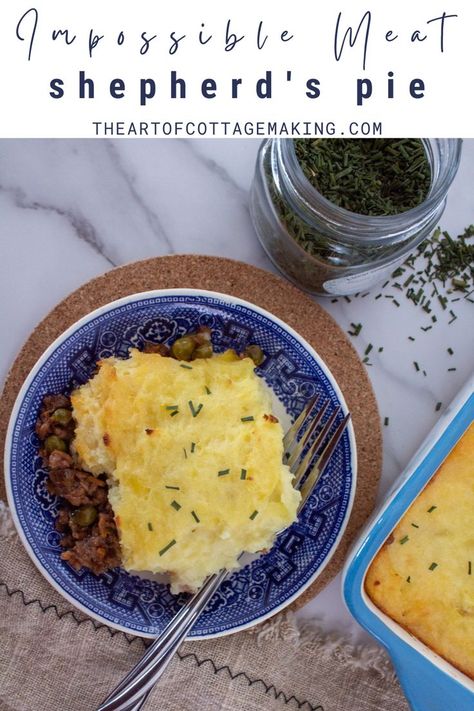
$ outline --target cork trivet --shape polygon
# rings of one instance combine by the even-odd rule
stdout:
[[[145,260],[117,268],[87,283],[67,297],[37,326],[19,353],[7,377],[0,403],[0,444],[2,451],[2,465],[5,435],[11,410],[19,389],[36,361],[53,340],[74,322],[91,311],[111,301],[133,293],[164,288],[192,288],[216,291],[245,299],[273,313],[292,327],[312,345],[326,362],[340,386],[352,415],[357,444],[358,462],[357,489],[352,512],[344,535],[330,562],[319,577],[292,605],[296,609],[315,596],[336,574],[341,568],[351,542],[371,512],[374,504],[381,471],[382,445],[379,415],[375,398],[364,368],[344,333],[324,309],[288,282],[270,273],[241,262],[215,257],[192,255],[174,255]],[[5,498],[4,482],[0,477],[0,497]]]

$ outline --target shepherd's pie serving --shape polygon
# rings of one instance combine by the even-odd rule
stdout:
[[[108,482],[109,521],[112,517],[119,535],[121,564],[128,570],[166,572],[170,578],[173,591],[197,589],[208,575],[224,567],[232,569],[243,551],[256,552],[271,546],[276,533],[295,521],[300,495],[292,487],[292,475],[283,462],[283,431],[278,419],[272,415],[270,394],[264,382],[255,372],[255,363],[248,357],[238,357],[234,351],[188,361],[132,350],[128,359],[108,358],[98,362],[98,371],[92,379],[71,393],[71,403],[74,432],[70,453],[63,455],[74,460],[76,474],[81,472],[89,479],[79,482],[86,489],[98,482],[99,490]],[[62,555],[74,563],[78,561],[67,552]]]
[[[365,589],[374,604],[413,635],[470,677],[474,679],[474,425],[472,423],[437,472],[400,521],[371,564],[365,582]]]

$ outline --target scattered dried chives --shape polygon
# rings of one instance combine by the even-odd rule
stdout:
[[[194,418],[198,416],[203,407],[203,404],[199,404],[197,408],[195,408],[193,403],[194,402],[190,401],[188,403],[191,413],[193,417]]]
[[[159,556],[161,556],[165,554],[170,548],[176,544],[176,540],[174,539],[173,539],[162,549],[159,552]]]
[[[351,323],[352,331],[348,331],[349,335],[354,336],[358,336],[360,333],[362,329],[362,324],[360,323],[354,324],[356,323]]]
[[[439,566],[438,565],[436,562],[432,562],[430,566],[429,565],[429,570],[431,571],[436,570],[434,569]]]
[[[252,520],[256,519],[255,518],[258,514],[258,510],[256,510],[248,517]]]
[[[181,506],[177,501],[173,500],[170,505],[177,511],[179,511],[181,508]]]
[[[406,535],[401,539],[400,540],[400,544],[402,545],[406,543],[409,539],[409,537],[410,536]]]
[[[147,527],[149,531],[153,531],[153,527],[151,522],[148,522],[147,525]]]

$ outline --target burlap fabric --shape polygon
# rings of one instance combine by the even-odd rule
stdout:
[[[165,711],[278,711],[300,709],[306,711],[407,711],[408,707],[385,654],[376,648],[354,649],[339,639],[324,637],[312,628],[299,628],[292,613],[283,613],[254,630],[215,640],[186,643],[151,696],[146,709]],[[92,711],[144,652],[144,640],[129,636],[93,621],[67,603],[43,578],[32,564],[12,527],[8,512],[0,503],[0,710],[8,711]]]

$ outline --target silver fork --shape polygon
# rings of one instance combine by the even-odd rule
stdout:
[[[168,624],[158,638],[152,643],[143,657],[99,706],[97,711],[139,711],[143,706],[150,692],[207,605],[210,599],[229,572],[223,568],[219,573],[209,576],[201,587],[178,612]],[[284,454],[283,460],[289,467],[294,476],[293,486],[301,492],[301,499],[298,509],[298,515],[314,490],[350,420],[350,412],[345,415],[328,440],[328,436],[341,410],[340,406],[322,423],[330,403],[327,399],[318,410],[319,395],[310,400],[283,438]]]

